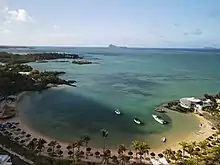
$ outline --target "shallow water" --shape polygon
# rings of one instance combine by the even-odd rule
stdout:
[[[29,65],[41,70],[51,70],[64,71],[67,73],[61,78],[77,80],[78,88],[64,87],[52,89],[40,93],[31,93],[24,101],[24,116],[29,124],[35,129],[46,135],[65,141],[70,141],[86,134],[91,136],[93,146],[101,146],[102,142],[100,134],[100,129],[105,128],[109,131],[108,146],[114,146],[120,143],[129,144],[132,140],[139,139],[146,139],[154,146],[159,146],[160,136],[167,132],[176,134],[178,132],[181,134],[193,131],[198,128],[198,121],[191,116],[187,115],[181,115],[174,113],[168,113],[165,117],[172,122],[169,125],[163,126],[155,122],[151,115],[156,106],[164,102],[186,96],[198,96],[207,93],[217,93],[220,89],[220,76],[219,69],[220,53],[207,51],[161,50],[127,49],[79,48],[67,49],[53,48],[39,48],[33,51],[43,51],[70,52],[83,54],[85,57],[99,63],[90,65],[75,65],[71,63],[59,63],[55,62],[43,63],[32,63]],[[139,118],[146,124],[143,126],[137,126],[132,122],[134,115]],[[114,108],[118,108],[123,112],[123,116],[116,116],[113,112]],[[186,125],[186,121],[191,124]]]

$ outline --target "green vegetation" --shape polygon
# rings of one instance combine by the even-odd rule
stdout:
[[[71,62],[74,64],[79,64],[77,65],[88,64],[92,64],[92,62],[87,60],[75,60]]]
[[[32,67],[27,65],[13,64],[7,64],[5,65],[1,65],[0,68],[0,96],[4,96],[13,95],[17,94],[23,91],[40,91],[48,88],[47,84],[57,84],[55,85],[63,84],[70,85],[76,81],[67,81],[59,78],[58,75],[66,73],[64,72],[49,72],[47,71],[41,72],[32,68]],[[19,74],[22,72],[29,72],[31,73],[27,75],[23,74]]]
[[[44,53],[28,54],[24,55],[8,53],[9,52],[0,52],[0,62],[4,63],[17,64],[32,62],[48,60],[59,59],[81,59],[81,57],[79,55],[75,54],[56,53]]]

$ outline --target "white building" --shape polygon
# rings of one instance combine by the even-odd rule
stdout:
[[[31,72],[19,72],[19,74],[24,75],[30,75]]]
[[[189,97],[191,98],[181,98],[180,101],[180,106],[187,109],[193,108],[191,107],[202,102],[201,100],[194,97]]]

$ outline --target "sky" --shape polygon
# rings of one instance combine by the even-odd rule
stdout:
[[[34,0],[0,0],[0,45],[30,45],[39,46],[107,46],[111,44],[122,46],[137,47],[196,47],[215,47],[220,48],[220,0],[129,0]]]

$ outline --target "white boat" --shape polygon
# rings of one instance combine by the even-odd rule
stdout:
[[[121,115],[121,113],[117,108],[114,112],[118,115]]]
[[[164,124],[168,123],[160,117],[156,115],[153,114],[152,117],[158,122],[163,125]]]
[[[137,124],[139,124],[137,125],[143,124],[139,119],[135,117],[133,121]]]

